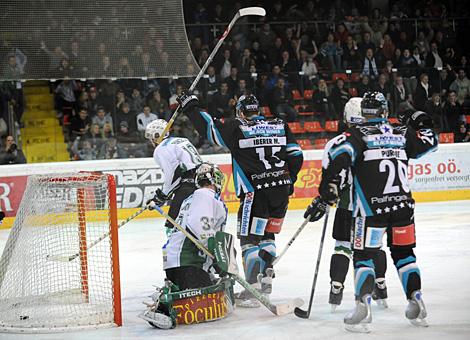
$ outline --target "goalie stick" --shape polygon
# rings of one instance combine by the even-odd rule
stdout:
[[[299,298],[293,299],[283,303],[274,304],[269,301],[269,299],[264,296],[257,290],[253,287],[237,273],[233,273],[229,272],[228,275],[233,278],[248,291],[259,301],[268,309],[274,314],[279,316],[291,313],[294,309],[303,304],[303,300]],[[191,241],[205,254],[212,259],[215,258],[213,254],[193,236],[167,214],[159,207],[155,205],[155,209],[164,217],[169,221]]]
[[[209,56],[205,63],[188,89],[189,93],[192,93],[204,73],[222,44],[239,18],[250,15],[261,16],[265,16],[266,12],[264,8],[260,7],[248,7],[239,9],[227,27]],[[158,138],[156,144],[158,145],[162,141],[164,137],[168,132],[176,119],[179,113],[180,106],[179,104],[171,117],[162,133]]]
[[[299,307],[295,307],[294,313],[297,317],[307,319],[309,318],[312,306],[315,289],[318,275],[320,262],[322,253],[323,245],[328,221],[329,211],[329,205],[327,205],[326,210],[324,217],[324,220],[322,232],[319,248],[313,282],[310,297],[309,303],[307,311],[303,310]]]
[[[47,254],[46,259],[64,262],[68,262],[72,261],[78,257],[79,257],[80,253],[80,252],[74,254],[69,256],[57,255],[48,255]],[[148,206],[144,206],[136,212],[118,225],[118,229],[129,222],[148,209]],[[104,234],[87,246],[86,250],[88,250],[106,238],[110,236],[110,232]]]
[[[289,248],[301,232],[310,221],[307,217],[302,224],[294,234],[289,241],[279,256],[276,257],[270,254],[270,253],[263,249],[262,248],[259,252],[259,257],[269,264],[273,266],[279,262],[279,261]]]

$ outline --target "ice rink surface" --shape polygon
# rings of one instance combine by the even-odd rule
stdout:
[[[187,339],[296,339],[395,339],[406,340],[431,339],[470,339],[470,201],[416,204],[417,260],[421,270],[423,285],[423,296],[428,312],[429,328],[417,328],[408,323],[404,315],[406,300],[390,256],[388,256],[388,270],[386,275],[389,297],[389,308],[384,310],[373,304],[372,334],[353,334],[344,330],[342,321],[345,313],[354,307],[352,267],[349,272],[342,304],[333,315],[328,304],[329,282],[329,263],[334,244],[330,234],[335,210],[331,211],[312,311],[309,320],[303,320],[291,315],[276,317],[263,307],[252,309],[238,308],[225,319],[209,323],[187,326],[178,326],[175,330],[163,331],[152,328],[136,315],[145,308],[141,301],[149,301],[148,297],[153,291],[153,285],[162,285],[164,275],[162,268],[161,249],[165,239],[162,219],[149,219],[132,222],[120,229],[120,251],[123,318],[123,327],[67,333],[34,335],[0,334],[0,339],[135,339],[140,338]],[[323,220],[308,225],[277,265],[272,297],[273,302],[288,298],[301,297],[305,302],[303,308],[307,309]],[[288,211],[282,232],[277,239],[278,251],[282,249],[303,220],[301,211]],[[236,217],[231,213],[228,223],[228,232],[235,232]],[[0,233],[0,250],[4,247],[9,231],[4,229]],[[241,259],[238,255],[238,260],[241,269]]]

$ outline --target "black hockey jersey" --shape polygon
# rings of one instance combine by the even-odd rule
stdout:
[[[287,124],[279,119],[265,120],[263,116],[252,117],[248,120],[239,118],[221,119],[212,118],[207,112],[196,110],[188,113],[195,128],[212,143],[228,148],[232,156],[232,165],[235,187],[237,196],[243,193],[256,191],[274,187],[293,184],[296,180],[303,162],[302,152]]]
[[[435,150],[438,144],[436,136],[431,129],[421,129],[417,131],[410,127],[402,126],[392,126],[383,119],[376,119],[366,123],[349,128],[336,142],[327,153],[330,159],[328,168],[323,170],[322,181],[328,182],[335,178],[345,169],[351,167],[353,178],[353,216],[369,216],[385,214],[405,207],[413,203],[408,182],[408,161],[412,158],[419,158],[425,154]]]

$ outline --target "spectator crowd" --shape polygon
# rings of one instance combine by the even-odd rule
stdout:
[[[252,93],[256,95],[264,112],[291,122],[318,121],[323,128],[328,121],[341,121],[345,103],[353,96],[361,96],[368,91],[379,91],[388,99],[392,118],[401,110],[413,109],[426,111],[433,116],[436,133],[452,133],[456,142],[470,141],[470,131],[466,116],[470,116],[469,48],[463,43],[469,31],[468,11],[465,1],[432,0],[411,2],[390,0],[387,8],[368,8],[368,1],[312,0],[304,2],[277,0],[273,3],[265,1],[257,2],[268,10],[265,18],[244,18],[233,30],[219,51],[195,90],[202,104],[214,118],[233,117],[236,100],[243,94]],[[63,71],[64,80],[54,84],[57,113],[65,129],[72,159],[99,159],[149,156],[153,150],[142,137],[146,124],[158,118],[169,120],[177,104],[176,97],[191,84],[193,78],[156,78],[151,76],[159,65],[168,61],[168,56],[154,56],[157,46],[140,45],[139,54],[145,65],[146,79],[129,79],[133,73],[132,57],[137,51],[132,47],[125,59],[111,60],[104,47],[98,49],[107,67],[120,68],[124,79],[78,81],[66,70],[78,66],[73,51],[79,49],[73,42],[67,57],[56,61],[57,67]],[[184,1],[187,31],[194,58],[201,67],[206,61],[225,25],[237,9],[249,4],[203,1]],[[186,117],[182,114],[173,127],[174,135],[188,137],[204,154],[224,151],[210,147],[204,137],[197,134]],[[4,72],[20,72],[21,57],[9,54]],[[18,96],[2,89],[3,98]],[[330,137],[323,133],[306,137]],[[143,36],[151,36],[156,32],[148,31]]]

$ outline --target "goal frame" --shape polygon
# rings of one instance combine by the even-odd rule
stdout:
[[[98,172],[81,171],[76,173],[52,174],[44,175],[51,176],[40,179],[47,182],[66,186],[71,182],[77,183],[82,182],[106,181],[107,191],[107,209],[108,211],[106,223],[109,227],[108,233],[105,237],[109,237],[109,248],[112,289],[112,297],[113,319],[112,323],[102,323],[86,325],[69,325],[57,327],[46,326],[44,327],[19,327],[0,325],[0,332],[9,333],[51,333],[73,331],[84,329],[92,329],[115,326],[119,327],[122,326],[122,315],[121,296],[120,275],[118,225],[116,184],[114,175]],[[77,217],[79,248],[79,259],[74,260],[80,262],[80,289],[86,303],[89,303],[89,273],[88,254],[90,247],[87,243],[87,222],[86,218],[87,206],[87,187],[77,188]],[[2,267],[6,269],[0,272],[0,289],[1,289],[11,257],[11,252],[9,257],[2,259]],[[9,245],[7,241],[5,248]]]

